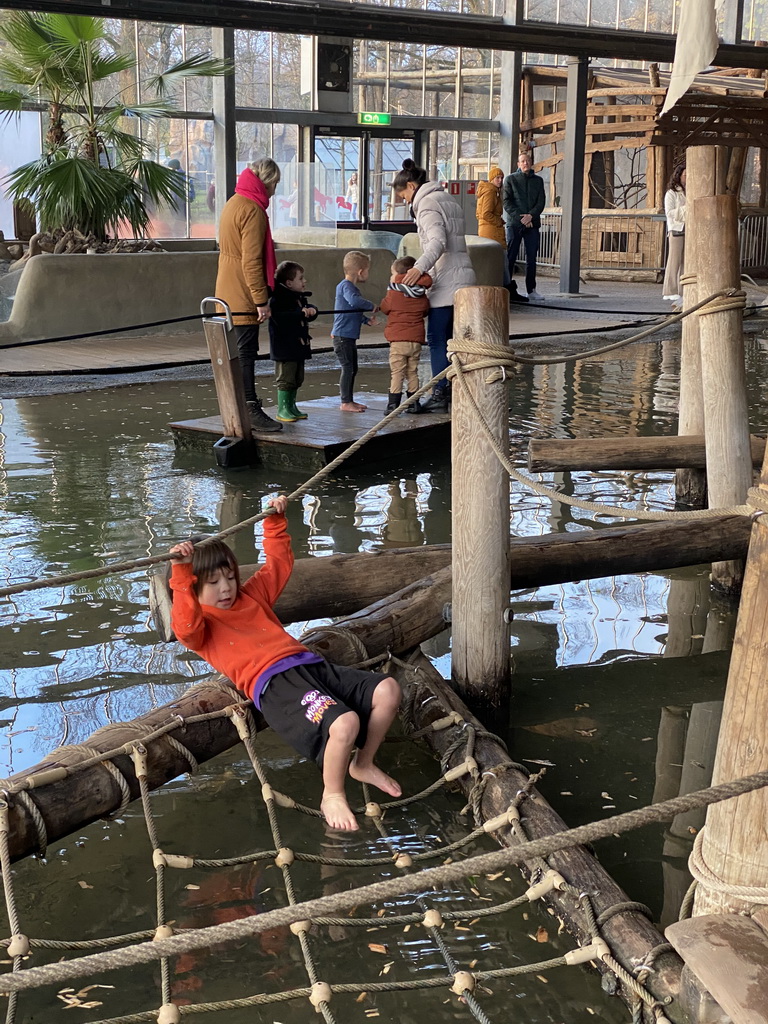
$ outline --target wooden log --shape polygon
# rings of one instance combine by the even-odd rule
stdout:
[[[768,768],[768,688],[765,684],[765,647],[768,636],[768,533],[765,516],[760,516],[753,525],[730,664],[713,778],[713,785]],[[765,826],[768,819],[768,790],[762,789],[708,809],[701,854],[705,863],[725,884],[765,886],[768,876],[768,843]],[[696,897],[693,914],[700,915],[724,912],[749,913],[752,904],[732,896],[720,894],[700,883]],[[768,456],[764,461],[757,491],[763,501],[768,500]]]
[[[691,213],[694,200],[704,195],[715,195],[715,152],[713,147],[692,147],[687,151],[686,166],[686,194],[687,202],[683,296],[684,310],[696,304],[705,293],[700,293],[697,278],[700,250],[711,242],[707,239],[699,240],[696,218]],[[701,360],[698,318],[693,315],[683,319],[682,328],[678,435],[704,435],[704,413],[701,380]],[[701,470],[679,468],[676,472],[676,496],[678,500],[696,508],[704,507],[706,499],[706,478]]]
[[[528,781],[522,772],[506,766],[508,754],[497,741],[481,736],[475,744],[474,755],[480,773],[490,771],[480,807],[485,821],[505,812]],[[548,864],[580,890],[589,892],[598,915],[619,903],[631,900],[584,846],[549,856]],[[659,933],[647,918],[635,911],[625,910],[611,917],[601,928],[605,938],[619,960],[630,970],[662,941]],[[420,730],[445,714],[445,708],[456,711],[477,729],[484,728],[419,650],[406,660],[425,674],[431,691],[438,695],[439,701],[413,702],[414,727]],[[520,806],[521,818],[529,838],[534,839],[549,835],[568,827],[535,788]],[[655,968],[645,983],[658,999],[677,998],[682,961],[673,953],[664,953],[655,960]],[[584,912],[578,901],[567,895],[553,891],[544,899],[580,944],[590,941]],[[461,726],[426,733],[425,739],[436,755],[441,756],[461,733]],[[501,846],[514,847],[518,842],[508,827],[493,833]],[[413,673],[396,669],[395,674],[406,688],[415,686]],[[473,781],[465,774],[457,783],[468,797]],[[620,985],[619,994],[630,1006],[634,997]],[[523,864],[519,868],[529,881],[535,866]],[[672,1020],[680,1020],[673,1006],[665,1006],[664,1012]],[[456,752],[450,766],[460,764],[464,755]],[[496,774],[489,770],[505,762],[505,771]],[[608,974],[604,965],[598,964],[600,971]]]
[[[615,469],[624,470],[656,470],[686,468],[703,470],[707,467],[704,435],[693,436],[580,438],[568,439],[551,438],[530,440],[528,451],[528,468],[532,473]],[[752,435],[750,439],[751,463],[758,468],[762,463],[766,444],[765,439]]]
[[[478,421],[475,405],[481,410],[495,440],[502,449],[508,447],[509,419],[509,394],[506,374],[491,374],[487,368],[464,374],[468,395],[457,381],[453,386],[452,434],[453,592],[452,675],[460,694],[482,699],[488,706],[497,706],[510,685],[511,664],[509,623],[506,614],[509,605],[510,547],[509,509],[510,479],[507,471],[501,464],[488,437]],[[455,296],[454,338],[461,363],[472,363],[476,357],[461,349],[462,343],[482,343],[509,347],[509,296],[504,288],[473,287],[459,289]]]
[[[284,624],[316,618],[333,617],[350,614],[386,597],[407,584],[412,583],[450,564],[451,558],[451,544],[416,547],[296,559],[290,579],[275,606],[279,620]],[[171,626],[171,596],[164,569],[150,577],[150,610],[153,624],[161,639],[167,642],[175,639]],[[240,568],[241,579],[245,580],[259,568],[258,564],[242,564]]]
[[[707,458],[707,486],[710,507],[724,507],[743,503],[752,480],[752,463],[749,434],[742,310],[738,308],[714,312],[704,310],[699,314],[702,380]],[[693,200],[698,238],[717,239],[717,246],[704,246],[699,250],[697,271],[699,295],[706,296],[722,289],[739,287],[738,199],[734,196],[717,195]],[[712,569],[712,581],[725,593],[738,594],[743,574],[742,562],[715,562]]]
[[[606,528],[510,539],[510,586],[512,590],[636,572],[659,571],[691,565],[704,564],[718,559],[746,557],[751,523],[744,517],[717,517],[700,521],[625,525]],[[275,608],[283,623],[357,612],[368,604],[385,600],[396,581],[402,583],[414,572],[426,570],[430,576],[450,565],[451,545],[437,545],[425,548],[297,560],[293,575]],[[170,597],[164,583],[152,581],[155,627],[163,639],[172,640],[172,635],[160,631],[170,627]],[[353,590],[346,567],[360,568]],[[438,595],[444,603],[450,601],[450,586]],[[256,566],[243,566],[243,575]],[[408,579],[409,587],[422,580],[416,581]]]

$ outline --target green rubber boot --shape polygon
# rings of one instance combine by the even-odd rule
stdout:
[[[288,392],[291,411],[296,419],[301,420],[307,419],[308,415],[296,406],[296,400],[297,390],[292,390]]]
[[[295,415],[292,406],[291,400],[293,392],[285,390],[278,390],[278,410],[276,419],[283,422],[295,422],[299,417]]]

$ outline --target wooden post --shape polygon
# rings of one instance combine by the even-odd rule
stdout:
[[[453,385],[452,440],[453,547],[452,675],[461,695],[496,706],[509,686],[511,667],[509,625],[505,618],[509,604],[510,578],[509,475],[498,459],[463,388],[455,381]],[[454,340],[462,364],[477,358],[461,349],[462,342],[481,342],[507,347],[509,331],[509,301],[505,289],[490,287],[461,288],[455,295]],[[506,377],[487,383],[491,371],[484,369],[466,374],[467,387],[504,452],[509,450],[509,401]]]
[[[706,447],[709,507],[724,507],[743,503],[752,481],[752,464],[749,435],[742,314],[741,309],[699,314]],[[738,202],[735,196],[718,195],[694,200],[694,214],[699,238],[717,239],[717,245],[702,246],[698,254],[698,290],[701,298],[724,288],[739,288]],[[744,567],[738,562],[713,564],[713,582],[726,593],[739,593]]]
[[[760,516],[753,524],[729,671],[712,785],[768,769],[768,688],[765,684],[765,645],[768,640],[768,517]],[[768,838],[765,831],[768,818],[768,789],[764,788],[708,808],[702,847],[703,860],[719,879],[729,884],[765,886],[768,875]],[[698,888],[694,908],[695,915],[729,912],[749,912],[749,902],[716,892],[701,883]],[[766,456],[757,490],[763,500],[768,500],[768,460]]]
[[[205,317],[202,322],[210,356],[216,393],[223,425],[223,433],[225,437],[236,437],[251,440],[251,426],[243,388],[234,329],[228,331],[225,317]]]
[[[715,147],[690,147],[687,153],[686,168],[686,192],[687,204],[683,293],[683,305],[686,310],[698,302],[699,290],[696,278],[699,256],[698,228],[692,209],[694,200],[702,196],[715,195]],[[698,318],[692,315],[683,320],[682,331],[678,435],[704,434],[704,419]],[[706,495],[706,476],[701,471],[683,468],[676,471],[676,499],[697,508],[704,507]],[[701,248],[708,244],[708,240],[703,240]]]

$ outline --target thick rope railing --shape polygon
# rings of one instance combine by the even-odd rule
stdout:
[[[0,975],[0,992],[15,992],[67,981],[97,972],[114,970],[257,935],[272,929],[350,909],[361,904],[379,903],[413,891],[412,876],[391,878],[234,921],[186,931],[173,936],[124,949],[100,953],[65,962],[29,968],[22,973]],[[418,877],[421,891],[444,887],[475,874],[490,873],[617,834],[637,829],[768,786],[768,770],[735,780],[530,841],[522,847],[507,848],[420,871]]]
[[[499,375],[488,379],[500,379],[502,373],[520,363],[554,363],[585,359],[624,347],[646,338],[694,313],[701,315],[704,306],[715,304],[714,312],[724,308],[740,308],[744,303],[744,293],[728,289],[714,293],[683,312],[670,317],[660,324],[614,344],[576,354],[553,357],[525,357],[516,355],[506,346],[483,345],[465,340],[459,346],[454,342],[450,352],[460,351],[480,356],[477,362],[458,368],[456,363],[436,375],[332,460],[287,496],[288,501],[294,501],[306,494],[332,473],[393,420],[445,378],[484,368],[495,369]],[[748,506],[680,512],[657,512],[621,509],[592,502],[585,502],[546,487],[512,467],[509,474],[523,485],[546,497],[586,510],[626,518],[651,520],[712,518],[730,514],[747,516],[755,510]],[[0,599],[19,593],[78,582],[155,566],[173,560],[169,553],[118,562],[87,570],[13,584],[0,588]],[[256,524],[272,513],[270,508],[200,541],[201,546],[213,540],[222,540]],[[718,301],[735,305],[718,306]]]

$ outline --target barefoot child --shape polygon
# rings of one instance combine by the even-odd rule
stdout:
[[[358,251],[351,251],[344,256],[343,266],[345,277],[336,288],[335,299],[335,314],[332,329],[333,346],[341,367],[340,384],[341,410],[348,412],[364,412],[367,406],[353,400],[354,382],[358,368],[357,346],[362,324],[373,326],[377,323],[375,317],[365,317],[365,311],[377,312],[378,307],[363,297],[357,285],[368,280],[370,265],[370,256]]]
[[[283,422],[293,422],[307,418],[307,414],[296,407],[296,395],[304,380],[304,362],[312,356],[308,324],[317,317],[317,309],[305,301],[312,294],[306,291],[306,284],[303,267],[296,262],[282,261],[275,271],[275,287],[269,302],[271,313],[269,321],[270,345],[270,356],[275,362],[275,381],[278,393],[278,410],[276,418]]]
[[[187,540],[171,548],[173,558],[170,584],[173,594],[172,626],[179,641],[225,675],[259,708],[270,726],[302,755],[316,760],[322,771],[324,787],[321,810],[330,827],[343,830],[359,829],[345,795],[346,771],[357,780],[370,783],[395,798],[402,793],[399,785],[374,764],[374,758],[399,706],[400,690],[395,678],[332,664],[312,653],[283,628],[272,608],[291,574],[293,556],[285,518],[286,498],[281,496],[268,501],[276,511],[264,521],[265,564],[244,584],[240,584],[238,564],[230,548],[219,540],[197,547]]]
[[[426,293],[433,280],[428,274],[422,274],[414,285],[404,285],[404,275],[417,264],[415,258],[406,256],[395,260],[391,267],[391,277],[387,293],[380,306],[381,312],[388,315],[385,337],[389,343],[389,360],[391,375],[387,412],[393,411],[400,405],[404,380],[407,380],[407,397],[411,396],[418,388],[418,366],[422,347],[426,340],[424,318],[429,311],[429,300]],[[419,413],[424,411],[417,401],[407,408],[408,413]]]

